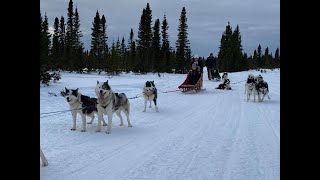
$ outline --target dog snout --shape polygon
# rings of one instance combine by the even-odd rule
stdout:
[[[102,89],[101,91],[100,89],[100,93],[103,93]]]
[[[68,102],[70,101],[69,97],[66,98]]]

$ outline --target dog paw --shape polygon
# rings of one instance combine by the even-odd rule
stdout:
[[[146,112],[146,110],[141,111],[144,112]]]
[[[101,129],[97,129],[96,132],[101,132]]]
[[[107,131],[106,130],[106,134],[111,134],[111,132]]]
[[[92,122],[88,122],[87,124],[92,124]]]
[[[129,127],[133,127],[130,123],[128,126]]]
[[[75,128],[71,128],[71,131],[75,131],[77,129]]]
[[[103,124],[103,126],[107,126],[107,124]]]
[[[81,132],[86,132],[86,130],[81,130]]]
[[[42,164],[43,167],[48,166],[48,162],[45,162],[43,163]]]
[[[119,124],[119,126],[123,126],[123,124]]]

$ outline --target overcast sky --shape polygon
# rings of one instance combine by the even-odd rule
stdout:
[[[152,11],[152,28],[157,17],[161,23],[165,13],[166,15],[169,27],[169,35],[170,45],[175,48],[175,43],[177,39],[179,19],[183,5],[186,6],[188,30],[188,38],[190,42],[192,54],[207,57],[211,52],[216,56],[219,50],[220,40],[228,21],[229,21],[233,31],[238,24],[241,33],[243,50],[250,56],[260,43],[263,51],[268,47],[270,52],[274,55],[276,48],[280,48],[280,0],[73,0],[74,8],[77,6],[80,17],[81,29],[83,36],[83,42],[86,49],[90,48],[92,22],[98,9],[100,16],[104,15],[106,17],[107,25],[108,44],[111,45],[112,41],[124,37],[127,43],[129,37],[130,29],[133,28],[135,38],[137,38],[137,32],[142,11],[146,6],[148,1]],[[40,5],[42,16],[47,13],[50,29],[52,29],[54,18],[64,16],[65,20],[67,19],[67,11],[69,0],[40,0]]]

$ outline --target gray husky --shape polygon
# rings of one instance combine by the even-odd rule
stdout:
[[[124,125],[123,124],[123,120],[121,115],[121,111],[123,111],[127,117],[128,127],[132,127],[129,117],[130,108],[130,104],[128,99],[126,95],[123,93],[117,94],[119,93],[114,93],[109,85],[108,80],[105,82],[101,82],[97,81],[97,84],[95,90],[98,100],[97,100],[98,122],[98,126],[96,131],[99,132],[101,131],[101,120],[103,120],[103,114],[108,116],[108,122],[107,129],[106,133],[109,134],[111,133],[112,119],[114,111],[120,119],[120,126]]]

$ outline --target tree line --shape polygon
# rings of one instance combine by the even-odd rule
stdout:
[[[132,27],[128,33],[130,38],[119,37],[111,42],[108,42],[107,29],[107,19],[97,11],[92,23],[91,34],[91,41],[90,50],[85,50],[84,46],[81,40],[82,34],[80,27],[80,16],[77,7],[73,8],[73,1],[69,0],[67,11],[67,20],[62,16],[59,18],[55,16],[52,35],[50,34],[47,14],[43,16],[40,10],[40,81],[44,83],[48,82],[50,78],[49,70],[61,70],[80,73],[94,71],[101,73],[103,71],[114,75],[123,72],[145,73],[150,72],[163,72],[172,73],[173,69],[177,73],[185,73],[188,71],[192,57],[191,47],[188,38],[187,12],[185,7],[182,8],[179,20],[177,39],[173,48],[169,40],[169,25],[165,13],[162,20],[156,18],[153,24],[152,11],[149,3],[143,8],[141,16],[137,35],[134,34]],[[229,22],[226,29],[223,33],[221,38],[219,50],[217,57],[217,65],[220,71],[233,72],[251,69],[262,68],[275,68],[280,67],[279,47],[276,51],[274,56],[269,51],[268,46],[262,54],[260,43],[253,54],[249,56],[243,52],[240,32],[238,24],[233,32]]]

